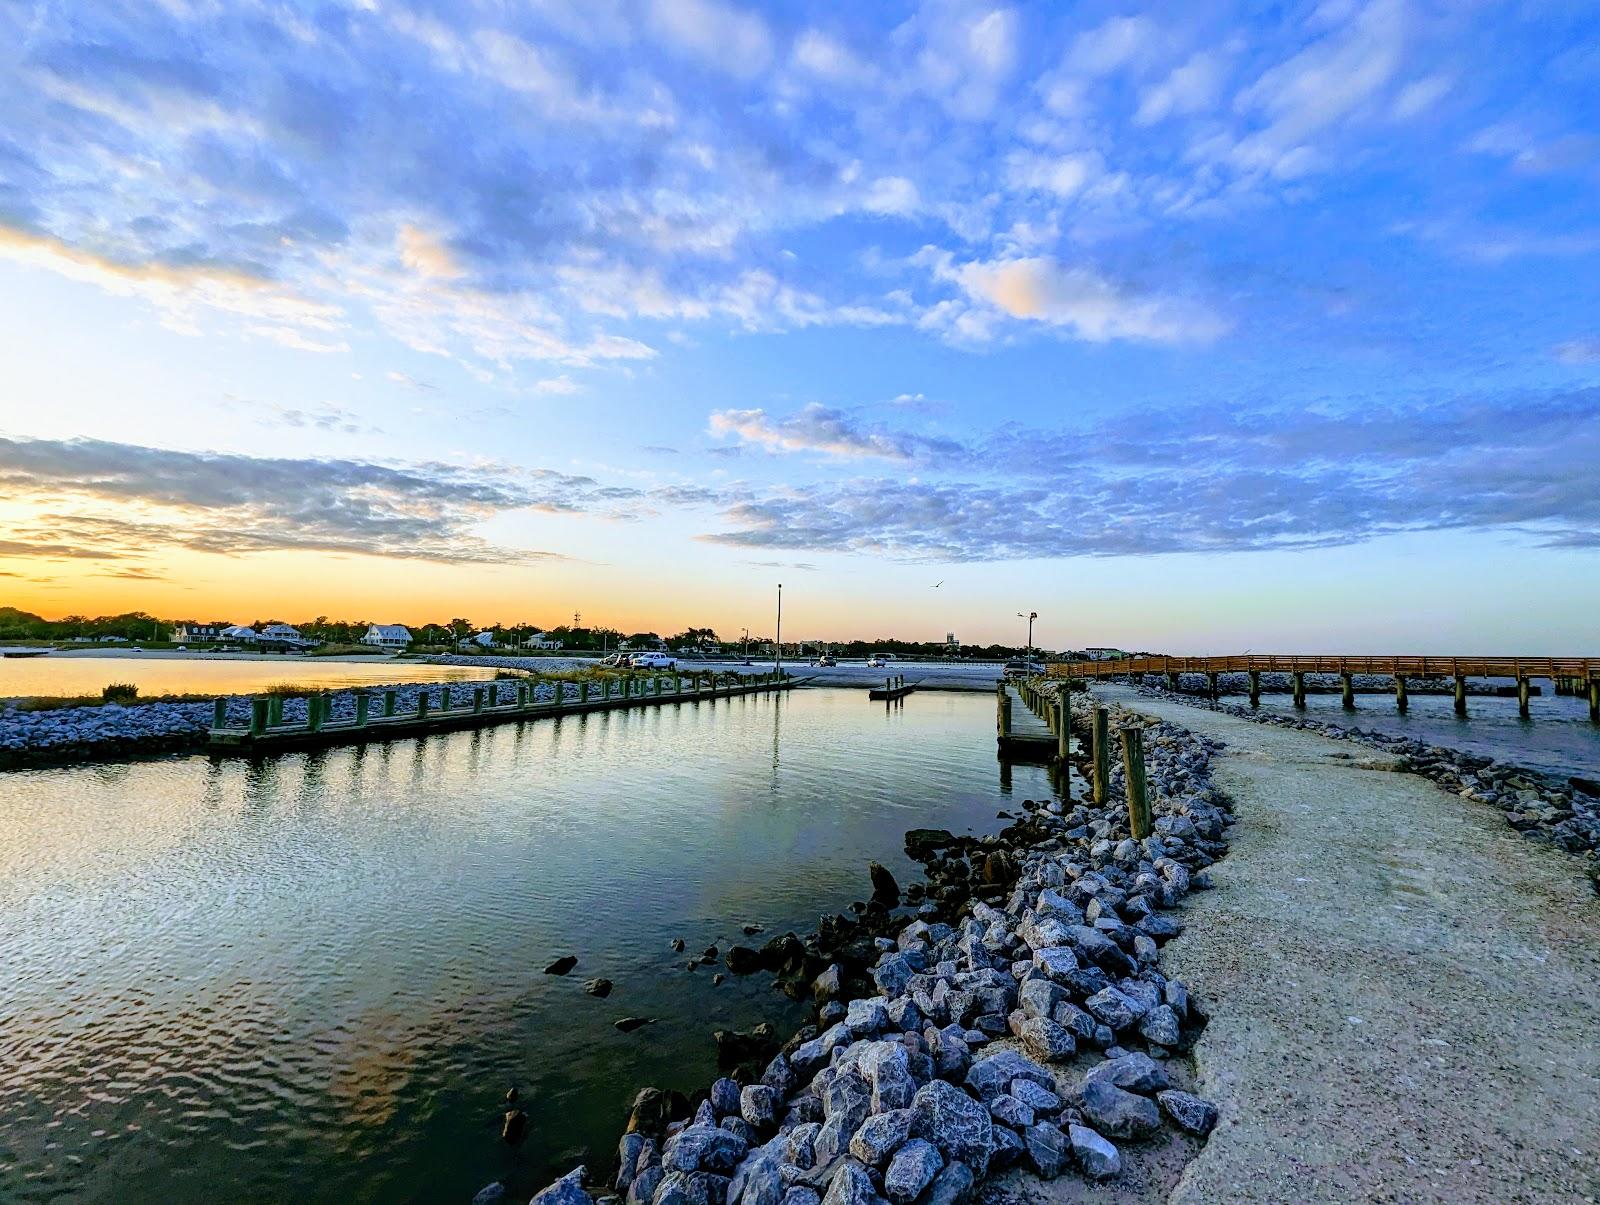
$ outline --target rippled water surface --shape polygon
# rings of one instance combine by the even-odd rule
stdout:
[[[338,660],[331,658],[293,658],[203,659],[144,654],[66,656],[53,654],[35,658],[0,658],[0,699],[21,696],[75,697],[98,694],[110,682],[134,683],[143,695],[180,694],[239,694],[260,692],[275,684],[289,682],[320,689],[334,689],[378,683],[482,680],[492,678],[494,670],[383,658],[364,660]]]
[[[1288,695],[1263,694],[1260,708],[1413,739],[1565,775],[1600,776],[1600,726],[1589,722],[1586,698],[1555,695],[1547,692],[1530,700],[1530,720],[1521,720],[1515,697],[1469,696],[1467,719],[1455,717],[1453,696],[1409,694],[1407,715],[1399,715],[1392,695],[1357,694],[1355,712],[1344,711],[1339,694],[1308,694],[1306,711],[1296,711]],[[1224,695],[1224,701],[1247,706],[1248,696]]]
[[[856,691],[809,691],[494,728],[368,748],[289,756],[257,765],[196,757],[0,776],[0,1199],[7,1201],[464,1201],[493,1178],[526,1191],[586,1154],[603,1167],[633,1091],[645,1082],[691,1089],[714,1075],[712,1028],[802,1020],[762,974],[712,987],[709,967],[689,972],[667,943],[681,935],[693,950],[744,940],[743,923],[809,931],[819,915],[866,896],[869,857],[909,876],[900,838],[916,825],[992,832],[997,806],[1049,795],[1042,769],[1018,767],[1004,786],[994,757],[992,700],[984,695],[926,694],[889,709]],[[498,1103],[509,1084],[520,1085],[533,1136],[515,1153],[498,1142]],[[541,974],[544,964],[569,951],[580,963],[566,979]],[[608,1001],[584,995],[582,981],[601,974],[617,982]],[[627,1036],[611,1023],[631,1014],[660,1020]]]

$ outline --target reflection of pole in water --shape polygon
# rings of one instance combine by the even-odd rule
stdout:
[[[1002,794],[1011,795],[1013,782],[1012,777],[1012,766],[1010,762],[1004,759],[1000,759],[1000,787]]]
[[[768,696],[771,700],[774,720],[773,729],[773,747],[772,766],[775,776],[780,764],[781,708],[786,693],[782,691],[774,691]]]

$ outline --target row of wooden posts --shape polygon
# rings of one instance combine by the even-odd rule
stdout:
[[[1583,679],[1558,677],[1553,679],[1555,694],[1578,695],[1587,691],[1590,720],[1600,724],[1600,678],[1591,678],[1585,683]],[[1464,719],[1468,714],[1467,675],[1457,674],[1453,676],[1454,713]],[[1292,705],[1303,710],[1306,706],[1305,671],[1294,671],[1290,674]],[[1520,676],[1516,678],[1519,713],[1522,719],[1531,719],[1529,676]],[[1354,710],[1356,706],[1352,671],[1340,672],[1342,703],[1345,710]],[[1408,709],[1407,675],[1394,674],[1394,687],[1397,710],[1403,715]],[[1251,706],[1258,707],[1261,693],[1260,670],[1248,670],[1248,693]],[[1206,672],[1210,696],[1214,701],[1219,695],[1218,671]],[[1167,671],[1168,687],[1175,692],[1179,691],[1180,672]],[[1132,677],[1137,681],[1143,674],[1136,674]]]
[[[1152,827],[1143,750],[1143,726],[1135,722],[1118,726],[1117,734],[1122,754],[1130,828],[1133,838],[1141,841],[1152,833]],[[1064,683],[1059,691],[1053,694],[1043,691],[1033,681],[1025,679],[1016,685],[1022,698],[1049,725],[1057,739],[1056,760],[1062,771],[1064,799],[1070,803],[1070,683]],[[1091,724],[1091,791],[1094,805],[1104,807],[1109,797],[1112,748],[1108,708],[1097,705],[1093,708]],[[998,685],[998,728],[1002,737],[1011,735],[1011,700],[1005,682]]]
[[[690,682],[687,697],[715,696],[718,687],[741,687],[780,681],[780,670],[751,675],[712,672],[620,678],[621,694],[614,693],[608,680],[603,694],[590,689],[600,684],[583,679],[577,700],[567,698],[565,682],[558,682],[558,698],[538,704],[532,681],[514,683],[514,697],[502,701],[500,681],[473,687],[471,705],[451,706],[450,683],[444,683],[440,705],[432,706],[429,686],[420,689],[414,714],[402,718],[423,720],[432,715],[470,712],[477,714],[488,708],[512,707],[519,709],[575,702],[581,705],[615,699],[649,699],[684,694],[684,677]],[[283,726],[284,695],[253,696],[248,731],[256,736]],[[307,709],[304,731],[319,732],[332,716],[332,693],[320,692],[306,695]],[[365,727],[372,718],[373,694],[358,690],[353,727]],[[386,687],[381,696],[383,719],[397,719],[398,689]],[[213,729],[227,728],[227,698],[214,700]],[[670,680],[671,692],[663,688]]]

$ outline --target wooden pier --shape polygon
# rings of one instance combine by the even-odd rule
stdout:
[[[1295,707],[1305,707],[1307,673],[1336,674],[1340,677],[1343,706],[1350,711],[1355,708],[1354,674],[1392,676],[1397,710],[1405,714],[1408,704],[1407,680],[1453,679],[1454,711],[1459,716],[1468,716],[1467,677],[1509,678],[1515,680],[1521,718],[1530,718],[1531,679],[1550,679],[1556,695],[1586,695],[1590,721],[1600,725],[1600,658],[1287,655],[1249,655],[1204,657],[1147,657],[1116,660],[1057,662],[1047,666],[1050,676],[1089,679],[1165,674],[1174,690],[1182,673],[1206,675],[1212,697],[1216,697],[1218,674],[1245,673],[1252,707],[1259,704],[1261,672],[1287,673],[1290,678],[1290,691]]]
[[[887,678],[885,686],[880,688],[870,688],[869,693],[869,700],[878,701],[893,701],[902,699],[917,689],[917,683],[906,684],[904,675],[896,675]]]
[[[336,721],[327,718],[332,697],[322,694],[309,695],[306,721],[292,725],[281,722],[282,698],[259,696],[252,699],[251,723],[243,728],[225,726],[226,700],[218,699],[207,747],[212,754],[252,756],[338,745],[402,739],[513,722],[674,703],[701,702],[789,690],[810,681],[774,671],[755,675],[701,673],[618,679],[623,691],[615,694],[607,681],[604,695],[589,681],[581,682],[574,698],[563,682],[561,698],[536,702],[532,682],[493,682],[473,686],[470,704],[430,708],[430,688],[423,688],[414,711],[396,713],[397,689],[355,690],[355,717]],[[373,699],[381,701],[381,714],[373,714]],[[452,684],[443,683],[446,699]]]
[[[997,743],[999,754],[1004,760],[1044,763],[1066,762],[1070,740],[1069,725],[1063,723],[1060,714],[1060,704],[1054,694],[1045,694],[1027,680],[997,683]]]

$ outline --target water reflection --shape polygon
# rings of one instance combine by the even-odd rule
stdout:
[[[811,691],[548,720],[262,761],[190,759],[8,774],[0,806],[0,1164],[4,1199],[215,1201],[220,1187],[237,1200],[464,1201],[488,1180],[506,1175],[517,1192],[613,1138],[628,1096],[642,1082],[690,1088],[713,1074],[712,1028],[799,1019],[763,976],[711,986],[709,969],[686,972],[669,939],[728,946],[749,922],[802,930],[865,892],[867,858],[909,875],[900,839],[913,826],[992,831],[997,803],[1014,791],[1042,798],[1050,788],[1043,767],[1004,767],[1003,790],[995,790],[992,705],[985,696],[923,694],[880,715],[859,691]],[[537,1136],[517,1152],[496,1141],[496,1104],[511,1083],[519,1084]],[[659,1016],[659,1024],[624,1037],[610,1023],[629,1013]],[[581,964],[567,979],[540,974],[548,959],[571,951]],[[601,974],[619,985],[607,1002],[583,995],[581,981]]]

